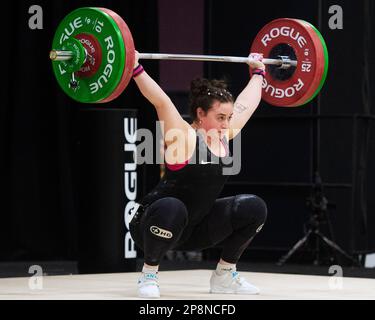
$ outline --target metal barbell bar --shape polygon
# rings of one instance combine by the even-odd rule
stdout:
[[[252,60],[248,57],[224,56],[208,55],[175,54],[151,53],[139,53],[139,59],[158,60],[173,60],[196,61],[212,61],[221,62],[244,63],[248,63]],[[292,66],[297,67],[297,61],[291,60],[287,57],[284,56],[279,59],[270,59],[266,58],[262,59],[262,63],[269,65],[277,65],[284,69]],[[65,61],[73,58],[74,56],[73,51],[55,50],[50,51],[50,59],[54,61]]]

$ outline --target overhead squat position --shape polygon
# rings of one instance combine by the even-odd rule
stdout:
[[[221,258],[210,279],[210,293],[259,294],[259,289],[241,277],[236,271],[236,265],[242,254],[256,234],[260,231],[266,220],[267,210],[265,202],[256,195],[244,194],[223,198],[218,198],[228,177],[223,170],[230,165],[230,153],[228,143],[245,125],[260,103],[262,92],[262,81],[265,74],[265,65],[261,62],[263,55],[251,53],[249,63],[253,74],[247,85],[235,100],[224,82],[219,80],[196,79],[191,82],[190,107],[192,122],[188,123],[181,116],[169,97],[147,73],[138,62],[138,51],[136,54],[133,77],[142,94],[155,107],[159,120],[164,124],[164,133],[166,172],[157,186],[140,201],[141,205],[130,223],[131,234],[137,246],[143,250],[145,262],[138,283],[138,293],[140,297],[149,298],[161,297],[158,281],[158,267],[167,250],[199,250],[216,246],[222,248]],[[172,139],[167,140],[167,133],[177,129],[179,133]]]

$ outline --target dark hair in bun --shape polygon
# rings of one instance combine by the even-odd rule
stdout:
[[[203,78],[197,78],[192,81],[190,90],[189,103],[190,113],[193,121],[195,121],[197,117],[196,111],[198,107],[202,108],[206,112],[210,109],[215,101],[219,101],[223,103],[228,102],[234,102],[233,96],[227,89],[227,84],[225,80],[210,80]]]

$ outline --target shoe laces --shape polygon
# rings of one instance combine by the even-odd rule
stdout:
[[[239,273],[236,271],[234,271],[230,274],[232,275],[232,279],[236,282],[240,284],[242,284],[244,280],[242,277],[240,277]]]
[[[155,273],[144,273],[144,278],[147,280],[152,280],[157,281],[158,279],[157,274]]]
[[[152,285],[156,285],[159,286],[158,281],[158,279],[157,274],[153,273],[143,273],[142,278],[144,283]],[[139,283],[141,283],[142,282],[141,278],[138,282]]]

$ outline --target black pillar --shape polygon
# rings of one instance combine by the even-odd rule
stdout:
[[[135,204],[139,197],[138,176],[138,168],[135,162],[137,119],[137,110],[123,109],[81,109],[78,119],[79,132],[78,147],[78,162],[76,174],[78,181],[78,189],[77,193],[79,209],[78,213],[79,219],[79,245],[78,264],[80,273],[114,272],[135,271],[137,254],[135,246],[129,232],[129,223]]]

